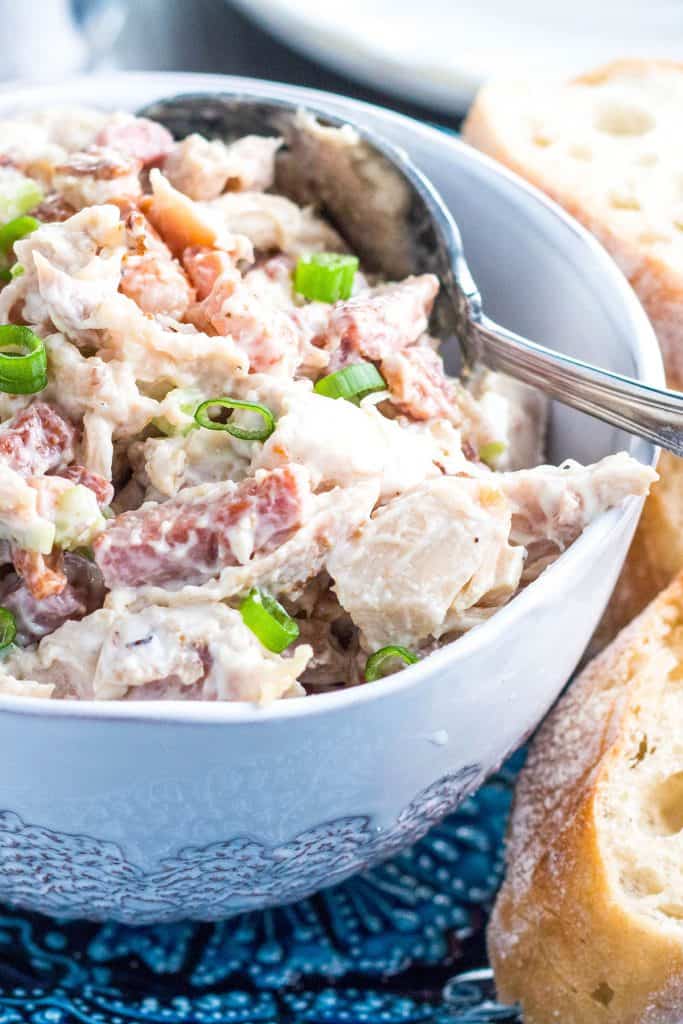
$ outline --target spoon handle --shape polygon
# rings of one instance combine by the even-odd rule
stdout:
[[[490,369],[503,372],[516,379],[535,386],[546,394],[568,406],[587,413],[630,433],[644,438],[683,457],[683,393],[650,386],[621,375],[604,370],[536,344],[481,316],[479,320],[471,324],[474,336],[470,338],[477,359]]]

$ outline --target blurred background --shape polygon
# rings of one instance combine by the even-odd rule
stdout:
[[[58,79],[77,72],[119,69],[212,71],[254,76],[323,88],[375,101],[446,124],[456,124],[481,81],[493,74],[555,73],[564,77],[618,56],[660,56],[683,59],[683,0],[514,0],[364,0],[324,3],[320,0],[36,0],[32,3],[0,0],[3,27],[0,79]]]

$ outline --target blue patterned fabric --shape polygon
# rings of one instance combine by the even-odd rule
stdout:
[[[511,783],[521,760],[517,754],[499,774],[419,842],[381,866],[299,903],[210,925],[183,923],[133,928],[111,923],[64,922],[0,907],[0,1024],[128,1024],[276,1024],[460,1024],[519,1023],[516,1011],[496,1005],[485,957],[482,931],[502,870],[501,842],[511,796]]]

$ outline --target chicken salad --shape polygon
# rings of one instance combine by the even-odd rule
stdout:
[[[252,135],[229,143],[193,135],[176,142],[162,125],[132,115],[60,109],[0,122],[0,645],[0,692],[70,699],[181,699],[271,701],[374,681],[387,672],[413,663],[488,618],[541,572],[603,511],[647,490],[656,474],[622,452],[591,465],[544,466],[545,403],[533,390],[491,373],[467,386],[447,373],[429,321],[440,283],[429,273],[389,282],[367,272],[323,213],[276,192],[276,167],[283,140]]]

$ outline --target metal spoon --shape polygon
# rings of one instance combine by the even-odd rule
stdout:
[[[276,190],[300,203],[318,203],[368,269],[395,279],[413,273],[433,272],[442,284],[433,314],[432,330],[442,338],[456,337],[463,353],[465,374],[482,365],[535,386],[554,399],[683,456],[683,394],[650,386],[545,348],[491,321],[483,312],[480,295],[466,263],[458,227],[437,191],[402,151],[374,133],[331,114],[307,106],[305,110],[287,102],[245,94],[184,94],[147,105],[138,114],[165,124],[177,139],[193,132],[228,141],[250,134],[283,136],[286,144],[277,159]]]

